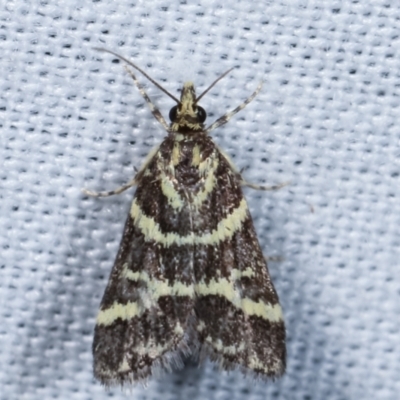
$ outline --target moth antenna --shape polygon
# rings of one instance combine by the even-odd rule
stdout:
[[[237,67],[233,67],[231,68],[220,76],[196,99],[196,104],[198,104],[198,103],[202,97],[212,89],[216,84],[217,83],[222,79],[229,73],[234,69]]]
[[[111,54],[115,56],[140,72],[151,82],[158,88],[167,95],[171,98],[177,103],[179,104],[180,102],[179,100],[165,89],[158,83],[139,67],[124,57],[110,50],[103,48],[95,47],[94,50]],[[223,76],[227,74],[225,72],[225,74]],[[215,81],[214,84],[216,83]]]

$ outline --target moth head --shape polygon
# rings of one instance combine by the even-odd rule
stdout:
[[[171,122],[169,130],[166,122],[158,110],[151,101],[137,80],[134,74],[128,69],[128,71],[142,95],[148,103],[153,114],[156,118],[168,131],[184,133],[201,132],[206,133],[217,126],[221,125],[228,120],[225,118],[221,118],[205,130],[203,124],[207,116],[206,111],[198,105],[201,98],[213,88],[215,84],[228,74],[233,68],[230,69],[217,78],[200,96],[196,97],[194,86],[192,82],[185,83],[179,100],[165,89],[144,71],[136,65],[124,57],[112,51],[102,48],[94,48],[97,50],[109,53],[115,56],[143,74],[147,79],[177,103],[170,111],[169,115]]]
[[[183,87],[179,104],[170,109],[169,116],[171,123],[171,130],[179,132],[190,131],[194,132],[203,130],[204,126],[203,124],[207,116],[205,109],[197,105],[196,93],[192,82],[186,82]]]

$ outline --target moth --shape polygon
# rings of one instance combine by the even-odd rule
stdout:
[[[228,157],[216,145],[208,134],[214,129],[224,124],[254,99],[262,85],[242,104],[205,128],[206,112],[199,104],[204,95],[231,70],[219,77],[200,96],[196,96],[194,85],[190,82],[185,83],[179,100],[168,92],[133,63],[112,51],[97,49],[112,54],[142,74],[177,103],[169,112],[169,125],[151,101],[131,70],[126,68],[154,116],[168,133],[165,139],[149,156],[132,181],[115,191],[97,193],[86,191],[89,196],[106,196],[120,193],[136,184],[137,188],[124,229],[120,246],[100,307],[96,323],[93,343],[94,375],[105,386],[128,384],[146,380],[157,371],[183,367],[183,360],[187,357],[209,358],[224,370],[238,369],[257,378],[276,378],[285,372],[285,327],[277,293],[273,286],[242,190],[242,185],[264,190],[276,189],[284,185],[268,187],[259,186],[246,182]]]

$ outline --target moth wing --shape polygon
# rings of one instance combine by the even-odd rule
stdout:
[[[138,185],[129,215],[126,222],[119,250],[101,304],[96,324],[93,344],[94,366],[94,376],[106,385],[124,384],[146,379],[159,367],[170,369],[173,365],[178,366],[182,365],[181,356],[190,353],[189,343],[191,342],[189,325],[193,315],[193,299],[194,295],[193,274],[181,267],[190,265],[194,249],[190,246],[183,246],[178,252],[174,245],[167,245],[165,238],[176,235],[185,219],[188,210],[183,209],[181,215],[173,214],[161,188],[159,158],[157,152],[138,176]]]
[[[194,261],[196,302],[195,307],[197,322],[196,330],[199,336],[202,354],[209,357],[224,369],[240,368],[244,373],[250,373],[257,377],[276,377],[282,375],[285,369],[285,329],[279,299],[270,278],[266,263],[258,241],[250,214],[240,186],[240,175],[233,169],[232,163],[217,150],[213,156],[219,161],[214,163],[218,167],[206,172],[215,174],[215,183],[210,193],[199,209],[197,219],[202,221],[202,227],[198,232],[199,237],[194,250]],[[206,234],[203,229],[208,226],[212,227]]]

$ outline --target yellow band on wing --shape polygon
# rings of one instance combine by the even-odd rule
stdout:
[[[248,216],[248,211],[247,204],[244,197],[237,208],[230,214],[219,222],[216,229],[209,233],[198,235],[190,234],[192,235],[182,236],[176,233],[163,233],[160,228],[159,224],[152,218],[145,215],[135,199],[132,205],[130,214],[134,222],[135,226],[139,228],[147,241],[154,241],[167,247],[175,244],[179,246],[191,244],[206,245],[215,245],[222,241],[230,238],[241,228],[243,223]]]

